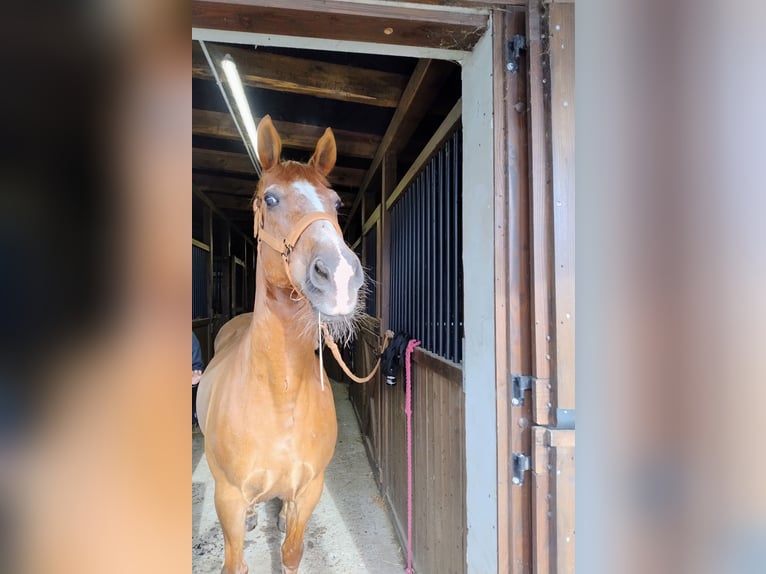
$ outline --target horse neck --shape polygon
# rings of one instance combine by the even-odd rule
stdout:
[[[302,298],[296,302],[292,289],[277,287],[267,281],[261,265],[257,265],[252,329],[252,339],[253,353],[262,360],[284,365],[299,366],[304,362],[313,362],[315,358],[314,350],[317,344],[317,328],[310,328],[308,324],[311,314],[307,301]],[[269,346],[264,345],[265,338],[269,338]]]

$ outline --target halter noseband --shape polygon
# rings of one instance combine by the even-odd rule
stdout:
[[[308,227],[314,222],[323,220],[330,222],[342,238],[343,234],[336,220],[330,214],[323,212],[311,212],[304,215],[294,226],[286,238],[279,239],[264,230],[264,212],[260,205],[261,201],[260,197],[256,197],[255,202],[254,225],[254,236],[258,243],[258,254],[260,259],[261,243],[264,242],[281,255],[286,275],[293,290],[303,298],[303,291],[294,283],[289,267],[289,258],[297,242]]]

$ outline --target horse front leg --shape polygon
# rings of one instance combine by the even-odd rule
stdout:
[[[324,473],[320,473],[294,500],[283,501],[283,510],[286,520],[286,536],[282,548],[282,574],[297,574],[303,551],[303,541],[306,524],[322,493]]]
[[[215,505],[224,536],[225,552],[225,559],[221,574],[247,574],[248,567],[243,558],[243,552],[245,528],[245,518],[247,506],[240,490],[223,481],[216,481],[215,496]]]

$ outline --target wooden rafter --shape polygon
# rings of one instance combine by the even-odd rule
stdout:
[[[192,27],[200,28],[306,37],[400,45],[409,45],[467,51],[471,50],[487,28],[488,12],[484,10],[473,10],[442,7],[422,7],[384,3],[361,3],[332,0],[248,0],[247,4],[192,0]]]
[[[397,106],[407,80],[405,75],[274,54],[256,50],[206,43],[207,48],[213,59],[221,59],[226,54],[230,54],[237,64],[243,84],[255,87],[390,108]],[[192,78],[213,79],[213,75],[198,43],[193,43]]]
[[[218,193],[211,191],[207,191],[207,196],[214,202],[216,206],[222,209],[241,211],[252,211],[252,199],[224,193]]]
[[[258,181],[253,180],[213,175],[193,173],[192,178],[193,182],[202,192],[223,192],[248,198],[253,195]]]
[[[255,170],[251,162],[249,157],[245,154],[212,150],[199,148],[193,148],[192,165],[196,168],[210,170],[227,173],[255,175]]]
[[[193,148],[192,160],[194,168],[220,172],[224,174],[247,174],[254,175],[255,171],[249,158],[246,154],[221,151],[199,148]],[[336,166],[329,177],[330,183],[339,186],[357,188],[361,182],[365,172],[361,169],[340,166]]]
[[[240,136],[232,119],[228,113],[193,109],[192,114],[193,134],[235,140],[240,140]],[[343,130],[333,128],[339,155],[372,159],[381,140],[380,136],[373,134]],[[307,150],[313,150],[318,140],[324,132],[326,127],[281,121],[274,121],[275,126],[280,135],[284,147]],[[260,121],[261,117],[254,117],[256,123]]]

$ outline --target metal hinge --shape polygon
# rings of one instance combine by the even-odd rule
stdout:
[[[520,65],[520,52],[526,48],[525,36],[517,34],[507,43],[507,59],[506,68],[509,72],[514,73],[518,72]]]
[[[513,452],[512,455],[512,484],[520,486],[524,483],[525,472],[530,470],[531,466],[531,457],[522,453]]]
[[[535,378],[528,375],[511,375],[511,404],[514,406],[523,406],[525,401],[524,394],[525,391],[531,389]]]

